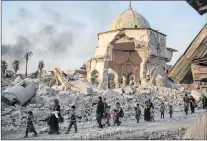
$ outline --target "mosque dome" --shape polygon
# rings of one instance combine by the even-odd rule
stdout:
[[[146,19],[140,14],[132,9],[131,4],[130,2],[129,8],[125,11],[113,21],[109,29],[110,30],[108,31],[113,30],[124,28],[150,28],[150,25]]]

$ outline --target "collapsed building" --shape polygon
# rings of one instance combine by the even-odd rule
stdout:
[[[198,88],[198,85],[194,85],[197,80],[198,83],[202,82],[202,86],[199,87],[200,88],[204,90],[206,94],[207,92],[207,24],[205,24],[203,28],[201,30],[193,40],[188,47],[181,57],[178,60],[170,71],[169,70],[168,77],[169,77],[174,80],[178,83],[181,84],[186,87],[191,88]],[[202,1],[198,2],[197,0],[194,1],[188,0],[186,1],[201,15],[207,13],[207,5],[206,1]]]
[[[160,87],[149,85],[147,87],[143,86],[137,88],[132,96],[130,87],[123,88],[125,93],[121,95],[114,90],[102,90],[90,85],[89,83],[83,81],[86,75],[89,82],[97,84],[102,88],[107,87],[107,84],[113,84],[112,88],[122,87],[121,86],[142,84],[150,82],[157,84],[157,77],[165,82],[169,82],[166,74],[171,68],[166,63],[170,61],[175,50],[166,47],[166,35],[152,29],[146,19],[130,7],[113,22],[108,32],[98,33],[99,41],[99,47],[95,49],[94,56],[78,70],[72,71],[61,71],[58,67],[48,72],[42,71],[41,77],[33,77],[24,79],[19,76],[12,82],[12,78],[3,80],[7,85],[3,88],[2,86],[2,132],[5,140],[7,132],[10,136],[6,139],[11,138],[19,139],[12,132],[16,134],[24,132],[26,121],[26,111],[32,110],[37,121],[35,127],[40,135],[41,134],[48,132],[48,126],[45,122],[50,114],[49,108],[55,98],[59,99],[61,106],[61,111],[65,121],[63,124],[60,124],[60,131],[68,129],[70,108],[72,105],[76,105],[76,113],[82,118],[79,122],[81,133],[74,137],[77,139],[102,139],[111,135],[116,132],[124,136],[122,131],[131,132],[132,128],[128,126],[128,120],[133,124],[135,112],[134,107],[138,102],[143,114],[145,105],[144,102],[150,98],[154,105],[156,118],[160,117],[159,108],[163,101],[167,108],[172,104],[174,112],[183,112],[183,95],[190,92],[182,89],[172,89],[164,87]],[[107,132],[103,130],[92,131],[96,128],[96,117],[95,113],[98,96],[107,97],[107,102],[113,110],[116,102],[120,102],[125,113],[123,120],[127,125],[127,130],[123,127],[111,128],[107,128]],[[141,133],[147,136],[144,127],[151,127],[152,125],[142,124],[136,127],[141,127]],[[200,121],[193,124],[196,125],[202,125],[202,128],[197,127],[192,131],[202,131],[204,124]],[[162,137],[151,137],[151,135],[160,131],[150,132],[150,137],[145,139],[159,139]],[[180,121],[180,116],[168,121],[171,122]],[[186,137],[187,139],[192,136],[190,128]],[[14,99],[16,100],[16,107],[11,106]],[[76,78],[78,73],[78,80],[71,81],[71,77]],[[200,136],[192,139],[202,139]],[[164,121],[158,123],[162,124],[168,122]],[[59,89],[58,86],[63,86],[63,89]],[[37,70],[35,76],[39,75]],[[203,106],[198,103],[198,107]],[[157,123],[153,125],[157,126]]]
[[[108,85],[111,88],[116,88],[123,87],[127,85],[138,85],[143,83],[147,84],[150,82],[154,84],[157,77],[164,81],[162,86],[170,87],[170,83],[166,75],[167,68],[166,63],[171,61],[173,54],[176,50],[173,49],[166,46],[166,35],[156,30],[152,29],[148,21],[141,15],[137,12],[133,10],[130,4],[128,9],[115,19],[107,32],[98,33],[98,45],[95,49],[93,57],[87,61],[86,66],[87,76],[87,80],[93,84],[97,84],[101,88],[106,89]]]
[[[193,8],[201,15],[205,15],[203,14],[207,13],[207,1],[205,0],[186,0],[187,3]]]
[[[207,34],[207,24],[206,24],[194,39],[186,50],[173,67],[168,74],[169,77],[175,80],[176,80],[177,83],[184,83],[188,84],[193,83],[194,80],[199,80],[206,79],[207,77]],[[200,70],[197,74],[196,72],[199,68]]]

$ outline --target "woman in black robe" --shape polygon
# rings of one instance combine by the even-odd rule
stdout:
[[[150,121],[150,111],[152,107],[154,107],[151,101],[152,100],[149,100],[145,102],[145,104],[144,117],[145,121]]]
[[[60,107],[59,102],[56,98],[54,101],[54,105],[51,107],[52,113],[51,111],[51,116],[49,120],[50,132],[49,130],[48,134],[52,134],[57,133],[55,134],[60,134],[59,131],[58,119],[53,112],[58,112],[58,117],[61,117],[60,112]]]
[[[144,113],[144,120],[147,121],[146,115],[147,107],[147,101],[145,102]]]

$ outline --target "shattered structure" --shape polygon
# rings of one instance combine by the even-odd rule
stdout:
[[[204,15],[207,11],[207,1],[205,0],[186,0],[187,3],[193,8],[201,15]]]
[[[166,35],[155,30],[153,30],[147,20],[141,15],[137,12],[132,9],[131,4],[128,9],[115,19],[107,32],[103,32],[98,34],[98,47],[96,47],[94,53],[93,58],[87,61],[86,65],[87,75],[87,80],[93,84],[97,84],[101,88],[106,89],[108,84],[110,88],[116,88],[123,87],[127,85],[137,85],[150,82],[156,84],[155,80],[157,77],[163,81],[166,81],[162,84],[168,87],[170,84],[166,82],[168,79],[166,75],[167,68],[166,63],[170,61],[172,57],[175,50],[166,46]]]
[[[193,83],[194,80],[199,80],[206,79],[207,77],[207,23],[198,34],[189,46],[184,53],[179,59],[168,74],[168,76],[172,79],[176,80],[177,83],[183,83],[188,84]],[[199,73],[193,73],[191,72],[196,72],[195,69],[200,71],[197,72]],[[193,77],[194,75],[194,79]]]

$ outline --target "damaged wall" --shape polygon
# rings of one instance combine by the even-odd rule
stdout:
[[[131,65],[129,62],[128,67],[129,71],[135,76],[135,80],[133,83],[137,84],[141,81],[149,82],[145,79],[148,79],[147,76],[155,78],[159,73],[161,77],[167,81],[165,73],[166,62],[171,60],[173,50],[167,50],[166,45],[166,35],[160,33],[150,29],[124,29],[120,30],[112,31],[98,34],[99,42],[99,46],[95,49],[93,58],[87,62],[88,69],[87,70],[87,78],[90,83],[91,79],[91,74],[93,70],[97,70],[99,73],[99,87],[103,81],[103,70],[111,68],[118,74],[118,79],[117,77],[115,81],[116,85],[116,88],[121,87],[120,83],[123,83],[123,77],[127,75],[128,72],[123,68],[127,68],[127,64],[124,63],[128,60],[131,61]],[[131,57],[128,56],[131,55]],[[156,75],[155,72],[156,69]]]

